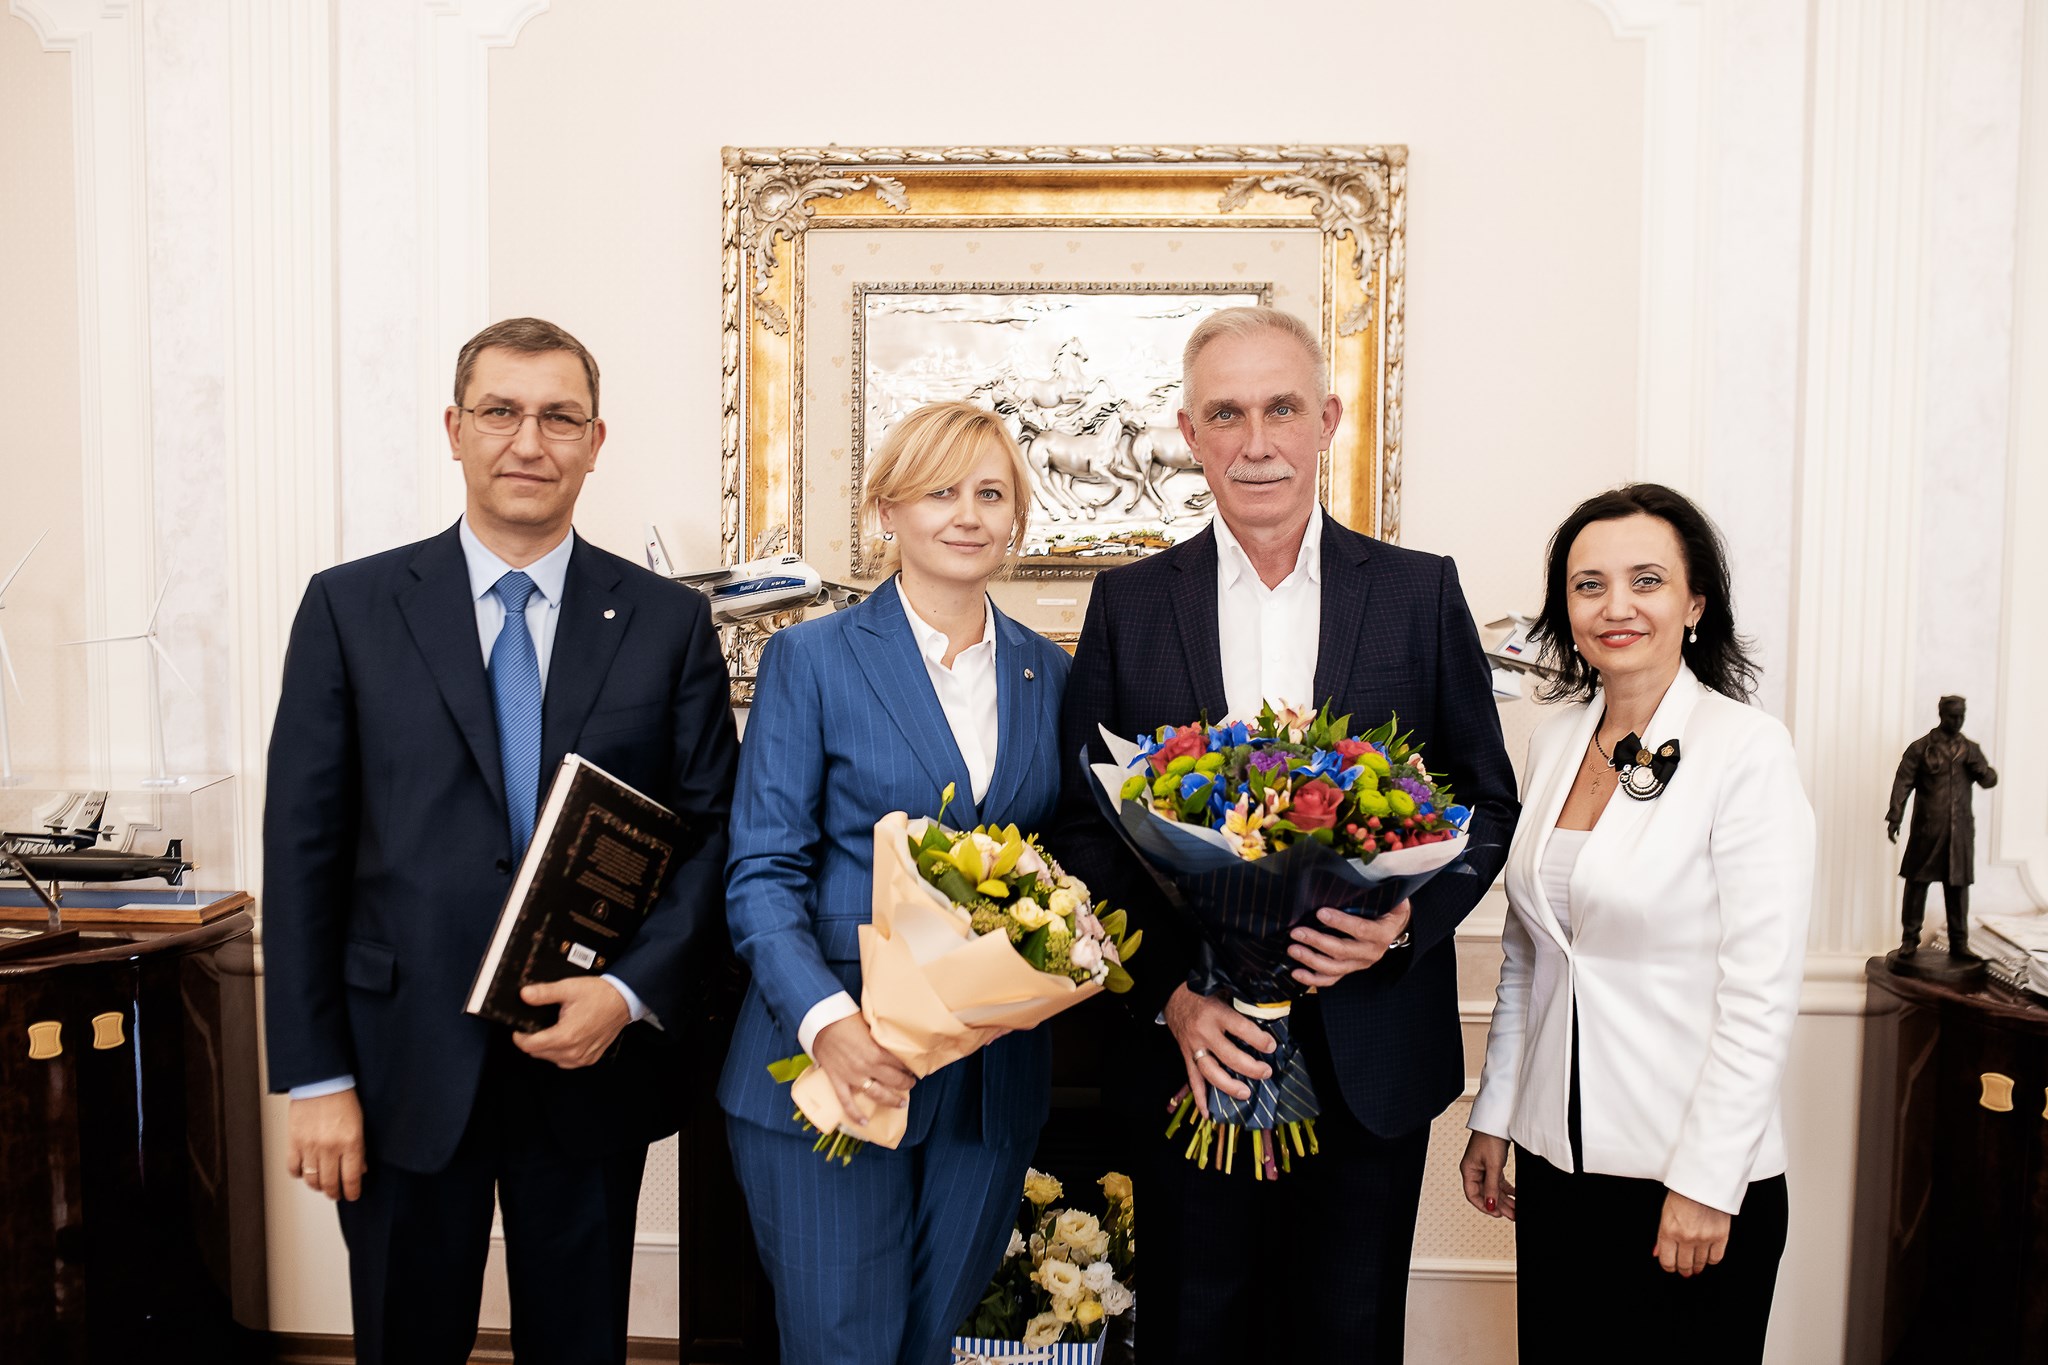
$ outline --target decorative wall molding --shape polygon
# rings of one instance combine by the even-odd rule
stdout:
[[[70,53],[78,246],[80,442],[83,483],[84,598],[88,631],[93,636],[138,629],[154,600],[155,566],[150,362],[149,261],[143,63],[144,15],[136,0],[10,0],[9,11],[31,25],[46,50]],[[154,718],[143,669],[125,667],[104,648],[88,649],[88,759],[95,768],[141,773],[150,762]]]
[[[1922,326],[1927,277],[1932,0],[1870,6],[1859,0],[1818,0],[1813,9],[1807,266],[1790,722],[1819,828],[1816,904],[1809,941],[1814,951],[1857,953],[1896,935],[1891,854],[1875,802],[1889,787],[1901,736],[1913,734],[1911,657],[1918,550],[1916,503],[1921,442]]]
[[[526,23],[548,9],[549,0],[422,0],[418,18],[418,126],[419,297],[418,404],[421,449],[419,529],[423,535],[442,529],[462,510],[463,492],[459,472],[449,459],[440,426],[453,359],[461,344],[491,320],[489,285],[489,137],[488,50],[515,44]]]
[[[1993,854],[1996,861],[2017,865],[2034,904],[2048,910],[2048,780],[2048,717],[2039,704],[2041,678],[2048,675],[2048,631],[2042,628],[2040,595],[2048,585],[2048,540],[2039,529],[2048,524],[2048,391],[2037,378],[2048,371],[2048,13],[2036,4],[2025,10],[2025,84],[2021,132],[2020,196],[2007,476],[1997,755],[2005,779],[1993,794]]]
[[[1702,177],[1713,165],[1704,0],[1588,0],[1608,21],[1616,39],[1645,42],[1642,252],[1639,311],[1637,476],[1696,493],[1704,486],[1706,423],[1702,390],[1708,373],[1705,299],[1710,255],[1703,240],[1710,217],[1702,212]]]
[[[241,844],[247,883],[261,886],[261,811],[268,738],[291,624],[307,579],[339,558],[332,25],[329,0],[231,0],[229,20],[231,262],[227,383],[232,551],[231,571],[234,756],[243,787]]]

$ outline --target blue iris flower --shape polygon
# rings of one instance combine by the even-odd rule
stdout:
[[[1452,805],[1445,810],[1444,815],[1447,821],[1454,826],[1462,830],[1467,826],[1471,813],[1468,807],[1461,805]]]
[[[1210,752],[1217,752],[1230,747],[1248,744],[1250,739],[1248,726],[1241,721],[1225,726],[1211,727],[1208,738],[1208,748]]]
[[[1197,772],[1189,772],[1183,776],[1179,791],[1180,798],[1184,801],[1193,797],[1205,787],[1213,787],[1213,783],[1208,775]]]
[[[1365,770],[1358,766],[1353,766],[1341,770],[1332,775],[1332,779],[1344,791],[1350,791]]]
[[[1329,750],[1316,750],[1312,761],[1295,770],[1305,778],[1328,777],[1335,778],[1344,760],[1341,755]]]

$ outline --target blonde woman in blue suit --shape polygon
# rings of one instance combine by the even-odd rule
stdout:
[[[1798,1004],[1815,853],[1814,824],[1785,727],[1745,703],[1756,673],[1733,624],[1722,544],[1707,518],[1675,491],[1640,483],[1594,497],[1572,512],[1551,542],[1540,637],[1557,674],[1549,699],[1570,701],[1536,731],[1524,773],[1523,812],[1506,865],[1505,961],[1462,1174],[1466,1197],[1484,1213],[1516,1219],[1520,1339],[1526,1360],[1566,1350],[1593,1360],[1760,1361],[1787,1224],[1786,1157],[1778,1094]],[[1515,1182],[1504,1174],[1510,1143],[1518,1150]]]
[[[1058,790],[1056,726],[1069,659],[1061,649],[994,609],[986,588],[1025,533],[1031,495],[1028,466],[1000,418],[969,403],[923,406],[894,427],[868,465],[860,516],[895,574],[859,605],[778,633],[766,648],[742,748],[727,872],[727,913],[737,951],[753,973],[719,1089],[736,1169],[775,1299],[784,1361],[854,1365],[934,1365],[984,1289],[1005,1249],[1025,1171],[1049,1107],[1050,1040],[1041,1030],[1015,1034],[920,1080],[876,1044],[859,1012],[858,926],[870,919],[872,824],[894,809],[935,818],[950,785],[949,826],[997,822],[1035,829],[1048,822]],[[908,1134],[896,1150],[865,1148],[848,1167],[824,1161],[794,1122],[788,1090],[768,1076],[769,1063],[807,1051],[857,1118],[885,1105],[908,1106]]]

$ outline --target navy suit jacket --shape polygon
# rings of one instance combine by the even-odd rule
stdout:
[[[469,1119],[494,1026],[462,1011],[514,872],[492,700],[463,553],[454,527],[434,538],[329,569],[312,579],[292,630],[270,750],[264,828],[264,932],[269,1080],[273,1092],[353,1073],[365,1114],[371,1161],[432,1173],[449,1161]],[[660,902],[612,968],[670,1031],[633,1023],[606,1058],[585,1069],[521,1066],[563,1146],[580,1153],[648,1142],[676,1130],[695,969],[722,944],[720,877],[736,747],[726,672],[703,596],[578,539],[571,553],[545,688],[540,793],[567,752],[577,752],[674,809],[714,819],[719,832],[674,874]]]
[[[788,1088],[767,1075],[768,1064],[801,1051],[796,1032],[809,1008],[843,989],[860,997],[858,927],[871,919],[873,824],[892,811],[937,818],[946,785],[956,789],[943,821],[955,830],[996,822],[1041,831],[1054,812],[1060,781],[1056,739],[1061,693],[1070,661],[1060,648],[997,611],[998,750],[989,788],[979,806],[892,578],[860,604],[776,633],[765,648],[741,756],[726,894],[734,947],[752,972],[717,1098],[726,1112],[774,1131],[794,1130]],[[1050,1044],[1046,1029],[1014,1033],[983,1050],[982,1130],[986,1141],[1030,1145],[1049,1108]],[[913,1089],[905,1146],[923,1142],[933,1118],[926,1088]]]
[[[1326,517],[1321,544],[1321,628],[1313,699],[1364,730],[1395,715],[1473,814],[1466,860],[1476,876],[1441,876],[1412,899],[1411,945],[1318,994],[1343,1097],[1360,1123],[1385,1138],[1408,1132],[1442,1112],[1464,1087],[1452,932],[1501,870],[1519,807],[1483,651],[1451,560],[1374,541]],[[1099,901],[1126,908],[1146,936],[1127,1003],[1146,1029],[1194,960],[1199,941],[1115,831],[1101,820],[1089,788],[1094,779],[1077,759],[1085,745],[1091,762],[1108,761],[1096,725],[1123,737],[1228,714],[1218,631],[1216,537],[1207,531],[1169,550],[1096,578],[1064,705],[1061,732],[1064,795],[1054,848],[1066,868],[1087,882]]]

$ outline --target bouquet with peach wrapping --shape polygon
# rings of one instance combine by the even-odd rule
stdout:
[[[861,1013],[876,1042],[921,1078],[972,1053],[1007,1031],[1030,1028],[1104,990],[1127,991],[1132,983],[1122,965],[1138,947],[1139,934],[1126,934],[1122,911],[1099,914],[1085,885],[1064,873],[1032,837],[1011,826],[958,831],[898,811],[875,824],[871,922],[860,927]],[[861,1144],[872,1142],[893,1150],[905,1135],[908,1115],[902,1108],[881,1108],[863,1125],[851,1120],[826,1076],[803,1053],[770,1066],[775,1079],[791,1083],[799,1121],[818,1133],[817,1149],[828,1157],[849,1162]]]

